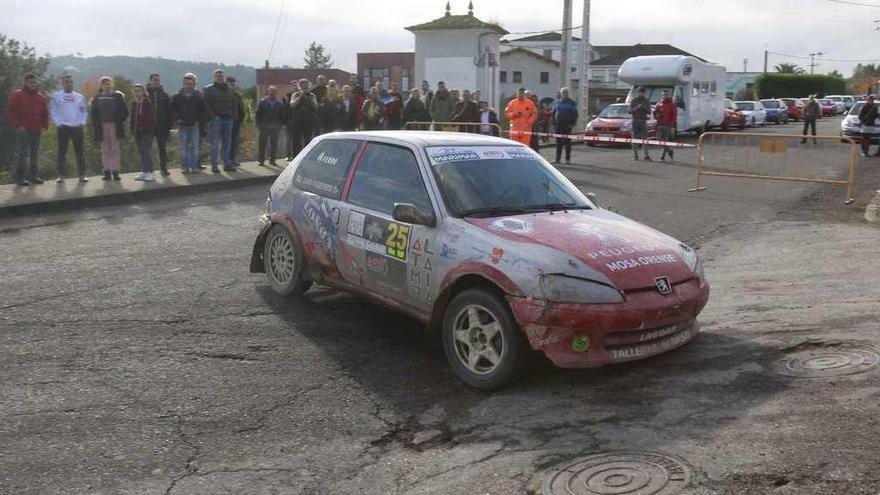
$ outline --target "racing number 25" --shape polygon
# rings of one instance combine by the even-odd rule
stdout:
[[[406,259],[406,250],[408,246],[408,237],[411,227],[394,223],[389,223],[387,230],[388,230],[388,236],[386,239],[386,252],[390,255],[400,259]]]

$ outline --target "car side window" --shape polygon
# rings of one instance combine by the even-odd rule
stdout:
[[[432,208],[416,158],[409,149],[397,146],[370,142],[354,174],[348,198],[350,204],[391,215],[395,203],[412,203],[424,212],[434,212]]]
[[[327,139],[316,145],[301,161],[294,176],[294,183],[299,189],[333,199],[340,199],[348,173],[354,157],[361,145],[362,141],[354,140]]]

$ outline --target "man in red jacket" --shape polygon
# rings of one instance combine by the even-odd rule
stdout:
[[[656,135],[658,140],[663,141],[672,141],[677,124],[677,106],[666,89],[662,93],[662,100],[655,106],[654,115],[657,120],[657,130]],[[667,153],[671,162],[673,159],[673,150],[664,144],[660,161],[664,161]]]
[[[25,186],[31,185],[28,179],[35,184],[42,184],[43,180],[37,176],[37,155],[41,132],[47,129],[49,121],[47,100],[39,91],[37,78],[33,73],[27,73],[24,79],[24,86],[12,93],[8,100],[5,110],[7,118],[10,124],[18,133],[19,151],[15,177],[16,185]],[[25,166],[27,158],[30,157],[30,169],[27,178]]]

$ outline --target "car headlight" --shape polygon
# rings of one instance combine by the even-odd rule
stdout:
[[[689,246],[683,243],[680,243],[680,247],[682,251],[682,258],[683,260],[696,278],[704,279],[705,277],[702,263],[695,251]]]
[[[594,130],[593,129],[593,125],[594,125],[592,121],[586,125],[585,130],[590,131]]]
[[[557,274],[540,276],[540,286],[544,299],[554,302],[561,302],[591,304],[617,304],[625,302],[622,293],[614,287],[586,279]]]
[[[624,122],[622,126],[622,130],[627,131],[631,130],[632,126],[632,122],[630,121],[626,121],[628,122]]]

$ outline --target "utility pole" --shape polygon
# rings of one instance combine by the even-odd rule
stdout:
[[[580,86],[579,118],[584,124],[590,120],[589,89],[589,72],[591,57],[590,34],[590,0],[584,0],[582,26],[581,54],[579,55],[580,61],[578,65],[579,71],[578,77]],[[577,126],[582,129],[583,127]]]
[[[572,26],[572,0],[563,0],[563,19],[561,35],[560,77],[559,82],[560,87],[567,87],[570,83],[570,68],[571,66],[570,51],[572,36],[571,30]]]
[[[748,72],[748,58],[744,58],[743,61],[743,72],[746,73]]]
[[[763,73],[765,73],[766,75],[768,68],[768,57],[769,53],[768,50],[765,50],[764,53],[764,60]]]
[[[815,67],[821,65],[815,63],[815,57],[824,55],[824,53],[822,52],[816,52],[814,53],[809,53],[810,59],[810,75],[814,74],[814,69]]]

